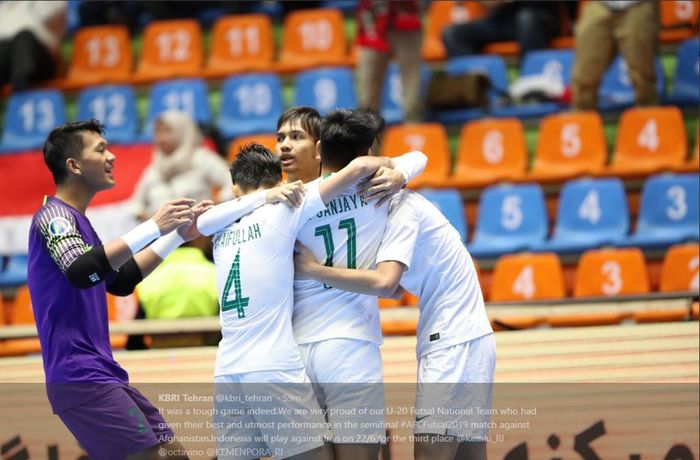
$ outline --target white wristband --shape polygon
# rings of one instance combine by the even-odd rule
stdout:
[[[182,244],[185,242],[185,241],[176,230],[158,239],[149,246],[160,258],[164,260],[165,258]]]
[[[160,229],[153,219],[149,219],[125,234],[121,238],[127,245],[133,254],[135,254],[161,235]]]

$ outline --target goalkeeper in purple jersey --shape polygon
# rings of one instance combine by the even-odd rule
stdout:
[[[54,411],[93,459],[119,459],[188,458],[185,452],[156,408],[138,390],[128,385],[128,374],[112,357],[108,325],[106,293],[125,296],[170,253],[181,244],[198,236],[196,221],[199,215],[213,205],[209,201],[195,205],[194,200],[182,198],[165,203],[153,217],[116,240],[103,244],[84,213],[97,192],[112,188],[115,184],[113,172],[116,158],[103,137],[103,126],[95,120],[65,124],[56,128],[49,134],[43,149],[45,163],[51,172],[57,187],[55,196],[47,197],[32,221],[29,234],[28,282],[41,346],[48,397]]]

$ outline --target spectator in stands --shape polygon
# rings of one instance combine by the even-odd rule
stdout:
[[[420,63],[420,50],[422,38],[421,11],[422,6],[420,0],[390,0],[386,1],[372,0],[360,0],[357,13],[359,58],[357,69],[357,93],[360,107],[371,109],[378,112],[380,107],[383,84],[390,58],[395,57],[398,62],[400,70],[405,119],[409,122],[419,122],[422,116],[422,107],[420,97],[421,80]]]
[[[60,61],[59,47],[66,30],[67,1],[2,1],[0,5],[0,88],[8,83],[12,84],[14,91],[22,91],[27,89],[33,84],[50,79],[56,76]]]
[[[522,57],[529,51],[546,48],[550,40],[557,36],[560,31],[559,10],[561,6],[557,1],[495,0],[481,2],[488,12],[484,18],[447,27],[442,31],[442,38],[449,57],[477,54],[481,52],[482,48],[489,43],[505,41],[517,41]]]
[[[226,162],[210,149],[202,145],[202,135],[194,120],[186,113],[175,111],[166,111],[156,119],[154,135],[155,150],[153,161],[143,174],[136,188],[132,201],[134,215],[142,221],[149,216],[165,202],[180,196],[186,196],[195,200],[214,199],[221,201],[232,198],[232,185]]]
[[[617,51],[622,54],[629,70],[629,76],[636,92],[636,104],[641,106],[658,104],[658,96],[656,89],[655,57],[658,40],[659,26],[658,2],[654,0],[633,0],[625,1],[604,0],[586,2],[575,30],[576,42],[576,51],[572,77],[572,97],[574,107],[579,110],[589,110],[596,109],[598,104],[598,91],[603,75],[613,60]]]

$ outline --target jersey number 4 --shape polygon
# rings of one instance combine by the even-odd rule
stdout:
[[[235,257],[227,278],[222,295],[222,311],[225,312],[236,309],[238,314],[238,318],[245,318],[245,309],[249,304],[249,297],[243,297],[240,276],[240,248]],[[229,299],[232,287],[233,289],[234,299]]]
[[[347,268],[354,269],[356,268],[356,224],[354,218],[340,220],[338,227],[339,230],[346,230],[348,234],[347,245]],[[329,224],[321,226],[315,228],[315,236],[323,236],[326,252],[325,266],[333,266],[333,256],[335,249],[332,231]],[[324,284],[325,289],[329,289],[332,287]]]

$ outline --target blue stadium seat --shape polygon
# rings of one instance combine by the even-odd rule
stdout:
[[[477,258],[484,257],[496,257],[504,253],[536,248],[545,240],[547,233],[547,214],[544,197],[541,187],[536,184],[523,184],[521,185],[500,185],[490,187],[484,190],[480,198],[478,217],[473,241],[468,246],[470,253]]]
[[[677,63],[672,92],[668,102],[681,105],[692,105],[697,106],[700,101],[700,41],[697,37],[686,41],[682,43],[678,50]]]
[[[58,125],[66,123],[65,106],[64,99],[60,91],[52,89],[14,93],[10,96],[6,107],[1,145],[2,151],[15,151],[41,148],[49,132]]]
[[[344,14],[348,15],[353,14],[357,11],[358,0],[324,0],[320,3],[322,8],[333,8],[341,10]]]
[[[321,68],[300,72],[297,76],[295,91],[295,106],[310,106],[315,108],[323,115],[334,108],[355,108],[357,104],[354,81],[351,69],[345,67]]]
[[[464,210],[462,197],[458,190],[454,189],[444,189],[440,190],[428,189],[421,189],[420,194],[422,195],[440,210],[443,214],[455,228],[458,232],[463,243],[466,243],[467,237],[467,225],[466,216]]]
[[[402,87],[398,63],[392,61],[388,67],[383,86],[381,107],[381,114],[387,124],[393,124],[400,123],[404,120],[403,99]],[[431,76],[431,71],[427,65],[421,63],[421,94],[424,95]]]
[[[599,108],[602,110],[617,110],[634,105],[635,99],[635,92],[628,73],[627,65],[621,55],[618,55],[604,75],[601,84],[599,91]],[[657,79],[656,87],[660,98],[664,96],[665,81],[664,74],[659,58],[655,57],[655,64]]]
[[[136,100],[133,87],[125,85],[99,86],[86,89],[81,92],[78,99],[78,119],[83,120],[94,118],[105,124],[105,136],[110,143],[130,143],[136,139],[138,130],[138,114],[136,106]]]
[[[508,92],[508,82],[505,63],[502,57],[497,55],[483,55],[479,56],[467,56],[450,59],[447,63],[446,68],[447,75],[456,75],[481,72],[487,75],[490,79],[492,88],[489,93],[489,100],[491,109],[498,107],[502,92]],[[445,124],[451,124],[460,123],[485,116],[485,110],[478,108],[472,108],[470,109],[462,109],[441,111],[434,114],[435,119]]]
[[[571,81],[571,73],[574,57],[574,50],[541,50],[529,52],[524,58],[520,71],[520,77],[530,77],[540,75],[545,76],[549,80],[561,82],[564,87],[568,86]],[[493,112],[494,117],[539,117],[563,110],[565,106],[555,102],[531,103],[530,104],[496,107]]]
[[[199,79],[181,79],[177,80],[170,80],[156,83],[152,86],[149,98],[150,104],[144,133],[147,138],[152,137],[153,127],[153,123],[158,114],[170,110],[179,110],[189,113],[198,123],[208,123],[211,119],[207,96],[207,89],[203,80]]]
[[[0,288],[15,287],[25,284],[27,281],[28,259],[28,255],[13,255],[9,257],[6,267],[4,270],[0,272]],[[0,258],[0,270],[2,267],[2,258]]]
[[[574,253],[604,245],[611,245],[621,238],[625,237],[629,230],[629,213],[624,186],[621,180],[617,178],[607,179],[583,179],[566,182],[562,188],[559,196],[557,220],[552,238],[537,248],[539,250],[553,251],[561,253]]]
[[[700,236],[699,206],[700,180],[697,174],[685,174],[681,175],[659,175],[653,176],[646,180],[643,187],[636,230],[634,234],[617,243],[623,246],[638,246],[644,248],[661,248],[685,241],[697,241]]]
[[[282,113],[283,107],[281,84],[278,75],[258,73],[231,77],[226,80],[222,86],[220,108],[217,122],[217,126],[221,134],[228,139],[243,135],[268,132],[276,126],[277,120]]]

